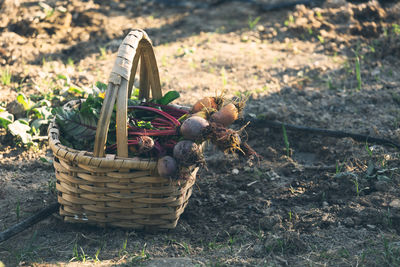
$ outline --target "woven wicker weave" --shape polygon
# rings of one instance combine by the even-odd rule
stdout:
[[[60,214],[65,221],[95,224],[103,227],[108,226],[115,226],[135,229],[162,228],[170,229],[175,228],[178,220],[188,202],[196,176],[197,168],[193,171],[190,179],[182,181],[172,180],[158,176],[156,169],[156,161],[148,159],[128,158],[127,133],[127,100],[131,94],[134,77],[140,60],[140,90],[139,97],[149,99],[151,93],[153,99],[158,99],[162,96],[158,71],[151,41],[143,30],[134,30],[129,33],[120,46],[115,64],[111,73],[107,90],[97,128],[95,141],[94,152],[80,151],[66,147],[59,140],[60,132],[54,120],[49,127],[49,143],[54,155],[54,164],[57,181],[58,199],[60,205]],[[115,103],[117,107],[117,155],[105,155],[105,146],[111,114]],[[76,108],[80,101],[71,101],[63,108]]]

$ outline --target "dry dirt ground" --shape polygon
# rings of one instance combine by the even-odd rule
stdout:
[[[154,42],[163,90],[178,90],[182,96],[178,102],[192,105],[197,98],[225,89],[228,97],[246,94],[250,97],[244,114],[263,115],[266,119],[306,126],[348,131],[387,138],[400,144],[400,5],[389,1],[376,2],[333,0],[311,6],[271,11],[262,10],[269,1],[147,1],[101,0],[77,1],[3,1],[0,16],[0,62],[2,74],[8,69],[12,75],[11,84],[0,83],[0,101],[3,107],[13,101],[20,91],[28,95],[50,92],[64,86],[57,74],[67,74],[76,86],[87,87],[98,81],[106,82],[120,42],[131,29],[144,28]],[[399,150],[392,147],[354,141],[350,138],[337,138],[287,131],[288,150],[281,130],[259,126],[247,128],[249,142],[263,157],[259,164],[250,166],[244,162],[227,158],[210,147],[207,151],[208,171],[200,171],[191,199],[175,230],[162,233],[151,233],[118,229],[103,229],[63,223],[54,215],[0,245],[0,260],[7,266],[115,266],[148,265],[163,257],[171,264],[202,266],[400,266],[400,165]],[[50,156],[45,143],[27,150],[0,128],[0,232],[56,200],[52,185],[56,182],[52,165],[39,159]]]

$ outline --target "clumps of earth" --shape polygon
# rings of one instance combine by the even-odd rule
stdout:
[[[378,52],[383,56],[395,53],[399,56],[400,46],[398,45],[400,29],[393,23],[400,9],[395,7],[387,11],[382,8],[378,2],[372,1],[362,4],[354,4],[343,1],[327,1],[326,8],[317,8],[310,9],[302,5],[298,5],[295,11],[290,15],[285,23],[290,34],[304,40],[309,38],[318,39],[323,46],[332,52],[337,52],[339,47],[341,49],[352,44],[360,38],[365,38],[364,40],[371,38],[379,38],[384,39],[377,43],[385,43],[385,48],[381,49],[378,44]]]

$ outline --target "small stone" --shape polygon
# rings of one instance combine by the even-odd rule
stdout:
[[[257,29],[259,32],[264,32],[265,31],[265,27],[263,25],[259,25],[258,24]]]
[[[244,36],[241,36],[241,41],[243,42],[247,42],[249,39],[250,38],[246,35],[242,35]]]
[[[239,174],[239,170],[235,168],[233,169],[232,170],[232,174],[237,175]]]
[[[323,201],[322,203],[322,207],[325,208],[329,207],[329,203],[327,201]]]
[[[375,225],[367,224],[367,226],[368,228],[373,230],[374,229],[377,227]]]
[[[393,200],[389,203],[389,205],[390,207],[400,209],[400,201],[399,199],[395,199]]]

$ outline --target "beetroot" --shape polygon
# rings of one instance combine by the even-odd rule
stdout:
[[[180,131],[182,135],[185,139],[196,141],[202,139],[202,133],[204,129],[208,126],[209,126],[209,122],[203,118],[196,116],[192,116],[185,120],[181,126]]]
[[[169,156],[165,156],[161,158],[160,158],[157,163],[157,169],[160,176],[170,178],[177,174],[178,169],[176,161],[173,157]]]
[[[174,146],[173,153],[174,158],[178,161],[179,165],[184,166],[200,165],[204,164],[204,158],[201,151],[200,146],[193,142],[194,141],[186,140],[182,140],[184,141],[180,141]]]

